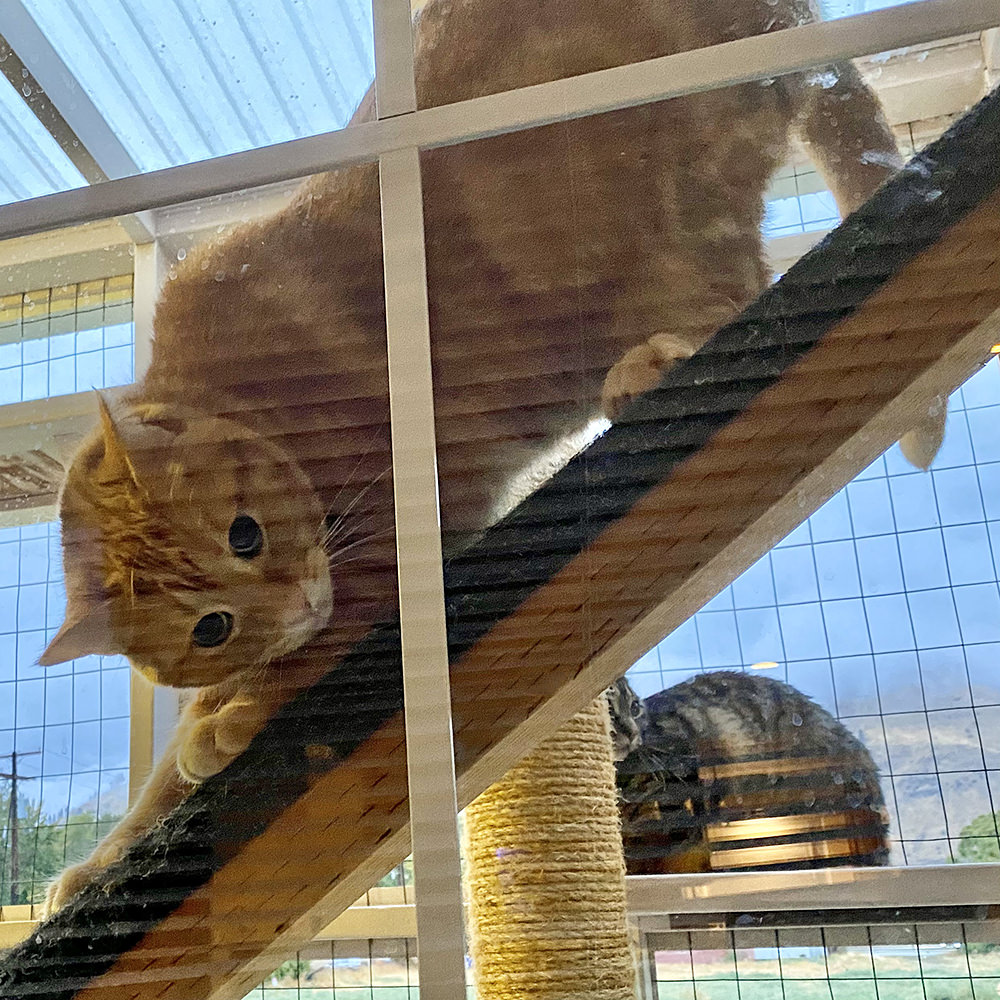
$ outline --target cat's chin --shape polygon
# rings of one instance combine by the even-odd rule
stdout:
[[[329,613],[324,617],[314,616],[289,626],[282,639],[269,654],[268,660],[272,661],[289,654],[302,647],[317,635],[326,624],[329,618]]]

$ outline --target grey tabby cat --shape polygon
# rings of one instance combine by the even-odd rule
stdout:
[[[792,686],[758,674],[722,671],[699,675],[642,700],[623,677],[608,688],[627,868],[630,874],[887,864],[888,860],[888,822],[876,765],[867,749],[834,717]]]

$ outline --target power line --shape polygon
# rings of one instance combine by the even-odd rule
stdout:
[[[18,903],[17,892],[19,881],[18,824],[17,794],[19,781],[38,780],[33,776],[19,775],[17,769],[18,758],[39,755],[41,751],[19,752],[15,751],[0,756],[9,757],[11,761],[11,769],[10,773],[0,772],[0,778],[10,781],[10,796],[8,808],[8,842],[10,850],[10,901],[13,905]]]

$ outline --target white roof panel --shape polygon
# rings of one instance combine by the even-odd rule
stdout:
[[[343,127],[372,79],[374,63],[370,0],[32,0],[25,0],[25,6],[142,171],[153,170]]]
[[[5,77],[0,76],[0,205],[84,185],[85,181],[83,177]]]

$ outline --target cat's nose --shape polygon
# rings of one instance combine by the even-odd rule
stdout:
[[[331,597],[329,585],[322,579],[315,579],[301,584],[301,589],[307,612],[310,616],[329,615],[331,608]]]

